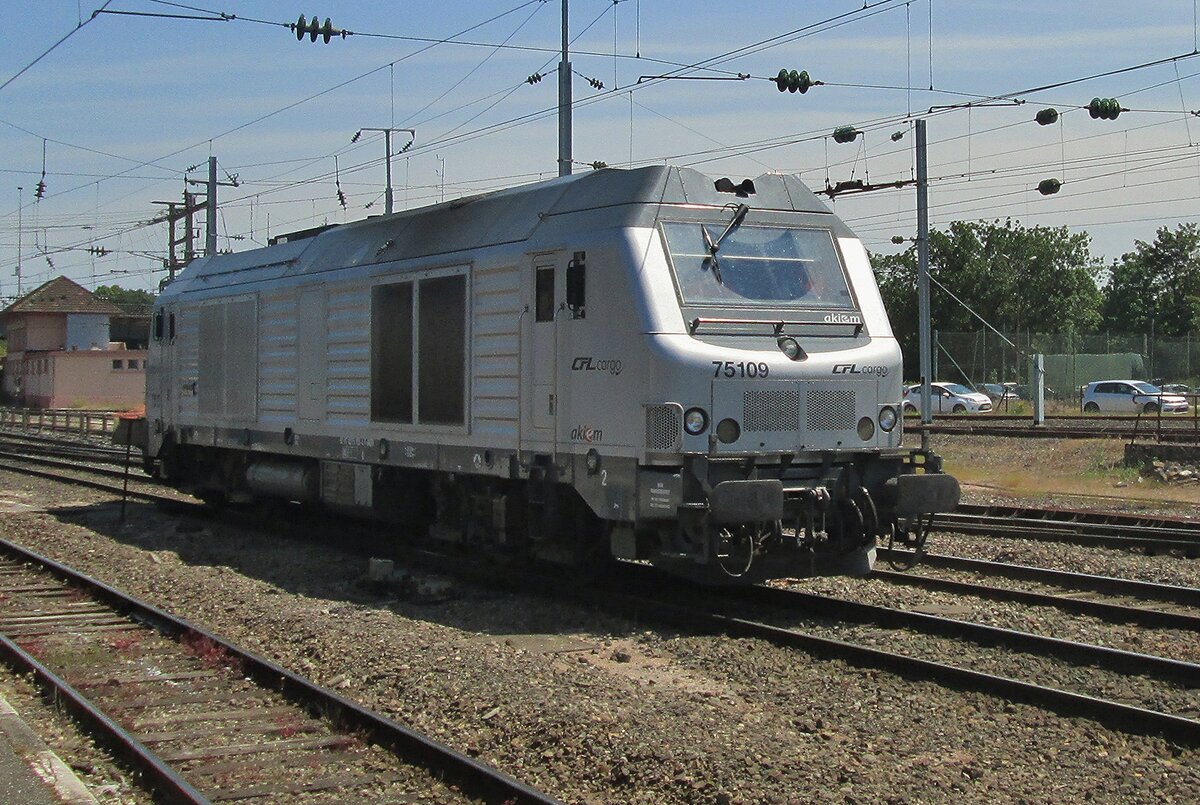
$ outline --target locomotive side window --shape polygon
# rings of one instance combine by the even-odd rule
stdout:
[[[466,363],[465,346],[466,286],[465,275],[460,274],[421,280],[419,284],[419,367],[418,419],[421,423],[462,425],[465,421],[465,379]]]
[[[411,423],[413,414],[413,318],[414,296],[412,283],[376,286],[372,291],[372,307],[371,418],[375,421]]]
[[[535,321],[540,322],[554,321],[555,281],[555,271],[553,267],[538,267],[535,273],[535,302],[536,306]]]
[[[777,306],[781,303],[820,308],[853,309],[854,303],[830,230],[772,227],[743,225],[731,230],[721,243],[717,254],[710,246],[713,224],[663,223],[663,228],[679,288],[685,304],[701,304]],[[710,231],[706,238],[705,225]]]
[[[466,356],[466,275],[462,273],[378,286],[372,290],[371,417],[373,421],[412,424],[465,425]]]
[[[162,310],[160,310],[155,313],[154,320],[154,336],[155,340],[162,340],[164,333],[164,315]]]

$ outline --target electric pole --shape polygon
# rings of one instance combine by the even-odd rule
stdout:
[[[915,122],[917,190],[917,222],[919,353],[921,381],[921,422],[927,426],[932,422],[931,381],[930,375],[932,362],[931,349],[928,196],[928,182],[926,121],[918,118]],[[928,428],[922,430],[922,449],[928,449]]]
[[[22,276],[21,272],[22,250],[23,216],[23,186],[18,186],[19,199],[18,214],[18,236],[17,263],[15,273],[17,284],[17,298],[19,299],[22,295]]]
[[[217,207],[217,161],[215,156],[210,156],[208,163],[208,187],[206,203],[206,256],[214,256],[217,252],[217,233],[216,229]]]
[[[353,136],[351,142],[357,142],[363,131],[374,131],[383,132],[385,143],[386,165],[385,210],[385,214],[390,214],[394,211],[392,173],[392,161],[391,136],[393,132],[404,132],[409,134],[411,139],[398,153],[403,153],[409,150],[415,141],[415,130],[410,128],[372,127],[364,127]]]
[[[217,182],[217,160],[216,156],[210,156],[208,162],[208,178],[207,182],[189,179],[184,180],[189,184],[198,185],[206,185],[207,189],[206,204],[206,222],[207,230],[206,234],[205,251],[206,256],[214,256],[217,252],[217,186],[236,187],[240,186],[236,175],[232,175],[229,182]]]
[[[569,28],[568,21],[568,0],[562,0],[562,53],[559,69],[559,152],[558,157],[559,177],[572,174],[572,92],[571,81],[572,77],[568,51]]]
[[[177,272],[195,258],[195,247],[196,227],[194,221],[195,216],[204,207],[197,199],[197,195],[189,192],[185,189],[183,195],[183,203],[156,201],[151,203],[164,204],[168,207],[164,220],[168,223],[168,258],[163,262],[169,273],[168,282],[173,281]],[[181,221],[185,222],[182,235],[177,234],[177,224]],[[177,250],[179,246],[183,246],[183,253],[181,258]]]

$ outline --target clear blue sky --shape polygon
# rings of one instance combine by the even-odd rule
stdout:
[[[350,143],[359,127],[415,128],[413,148],[393,164],[398,209],[556,175],[556,76],[562,2],[280,2],[111,0],[105,11],[240,18],[222,22],[95,12],[105,0],[7,0],[5,46],[0,49],[0,272],[0,298],[15,295],[19,236],[24,292],[61,273],[83,283],[153,289],[165,275],[166,225],[143,225],[183,193],[185,176],[203,180],[210,153],[240,186],[221,189],[220,248],[248,249],[281,232],[383,212],[384,146],[377,132]],[[576,171],[599,159],[614,167],[667,162],[738,178],[774,171],[798,173],[813,189],[855,177],[879,183],[912,178],[912,115],[929,115],[932,223],[1012,217],[1027,225],[1065,226],[1091,234],[1093,253],[1113,260],[1156,231],[1200,216],[1200,116],[1200,57],[1193,56],[1041,91],[1027,90],[1196,53],[1197,0],[1046,3],[958,0],[697,3],[671,0],[571,0]],[[874,251],[892,251],[890,236],[914,234],[914,193],[907,189],[839,197],[834,206]],[[314,11],[356,34],[327,44],[298,41],[284,25]],[[802,94],[779,93],[770,79],[782,68],[805,70],[825,84]],[[1093,120],[1083,108],[1094,96],[1118,98],[1128,110],[1115,121]],[[854,144],[835,144],[827,135],[840,125],[857,125],[866,135]],[[749,74],[745,81],[642,80],[642,76],[732,77]],[[1063,113],[1060,124],[1037,126],[1033,115],[1049,105]],[[1058,196],[1042,197],[1035,185],[1050,176],[1064,181]],[[1002,94],[1011,99],[965,109],[942,108]],[[45,142],[46,196],[36,202]],[[547,75],[539,84],[524,83],[536,71]],[[338,205],[336,178],[349,206]]]

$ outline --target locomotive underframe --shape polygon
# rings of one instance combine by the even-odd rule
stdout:
[[[265,498],[289,499],[412,527],[413,534],[471,546],[488,546],[565,564],[579,564],[609,557],[648,560],[679,572],[710,579],[869,572],[878,539],[903,532],[906,517],[954,507],[958,486],[929,456],[901,450],[861,453],[826,451],[809,455],[734,458],[688,455],[675,465],[645,467],[632,458],[542,454],[367,440],[324,439],[244,430],[186,427],[167,433],[162,451],[147,469],[206,500],[246,503]]]

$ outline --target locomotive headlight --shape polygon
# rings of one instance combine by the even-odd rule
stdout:
[[[889,432],[895,427],[897,420],[897,413],[895,409],[889,406],[885,406],[880,411],[878,418],[880,428],[885,432]]]
[[[856,430],[861,441],[868,441],[875,435],[875,424],[870,417],[862,417],[858,422]]]
[[[694,407],[687,410],[684,416],[684,427],[687,433],[694,436],[703,434],[708,426],[708,415],[702,408]]]
[[[719,440],[725,444],[730,444],[738,440],[741,434],[741,430],[740,426],[736,420],[729,418],[725,418],[716,426],[716,434]]]
[[[807,357],[803,350],[795,339],[787,336],[778,339],[777,344],[786,357],[792,360],[800,360]]]

